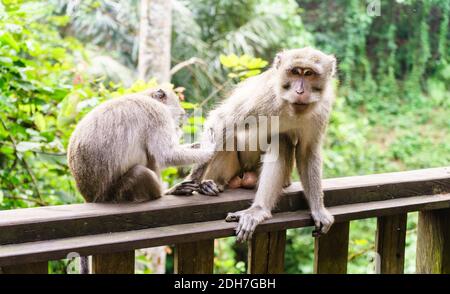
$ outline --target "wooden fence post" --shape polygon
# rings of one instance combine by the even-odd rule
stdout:
[[[135,270],[135,250],[131,251],[125,251],[121,252],[100,254],[92,256],[92,274],[134,274]]]
[[[4,266],[0,267],[0,273],[5,274],[48,274],[48,263],[46,260],[45,262],[41,262],[22,264],[8,266]]]
[[[323,274],[343,274],[347,273],[348,246],[349,242],[349,222],[334,223],[333,225],[328,233],[315,239],[314,258],[314,273]]]
[[[416,258],[416,269],[417,273],[433,273],[450,274],[450,209],[442,209],[438,210],[423,211],[419,212],[417,245]]]
[[[251,241],[249,242],[248,251],[248,268],[247,272],[250,274],[279,274],[284,272],[284,261],[286,237],[286,230],[280,230],[282,231],[263,232],[254,234]]]
[[[377,228],[375,250],[378,254],[377,259],[376,273],[387,274],[399,274],[403,273],[404,267],[405,241],[406,234],[407,214],[396,215],[377,217]]]
[[[195,242],[191,242],[183,243],[176,244],[175,250],[174,261],[174,272],[177,274],[208,274],[213,273],[214,263],[214,239],[209,239]]]

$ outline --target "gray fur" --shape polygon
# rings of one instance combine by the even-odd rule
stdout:
[[[178,121],[185,113],[181,106],[175,93],[170,89],[152,89],[135,94],[125,96],[108,101],[95,108],[80,121],[70,139],[68,150],[68,163],[80,192],[87,202],[124,201],[143,201],[157,198],[162,195],[162,189],[160,181],[160,169],[167,166],[174,166],[206,162],[211,156],[213,151],[202,149],[193,149],[179,145],[179,130]]]
[[[187,179],[191,182],[198,182],[201,190],[202,182],[207,181],[208,191],[203,194],[210,195],[213,190],[211,183],[215,183],[219,187],[226,186],[232,178],[244,171],[253,170],[259,174],[258,187],[254,202],[249,209],[229,214],[226,221],[239,221],[236,231],[238,240],[243,241],[250,238],[258,224],[271,217],[271,211],[275,206],[283,187],[290,183],[290,177],[295,161],[316,228],[315,235],[328,232],[335,219],[324,206],[321,183],[322,167],[321,146],[334,98],[332,79],[335,73],[336,61],[334,57],[312,48],[307,48],[288,50],[277,54],[272,67],[258,76],[250,78],[239,84],[229,97],[208,115],[206,129],[212,128],[216,138],[222,138],[223,131],[226,127],[223,122],[234,124],[241,122],[249,116],[279,116],[280,122],[279,135],[279,158],[274,162],[260,162],[261,150],[255,152],[239,151],[218,151],[209,163],[196,166]],[[300,78],[290,74],[292,68],[311,69],[315,74],[305,79],[305,91],[311,94],[302,96],[303,105],[297,105],[299,97],[293,88],[283,86]],[[183,183],[171,189],[176,193],[182,189]],[[266,156],[273,151],[268,149]],[[223,143],[217,140],[218,145]]]

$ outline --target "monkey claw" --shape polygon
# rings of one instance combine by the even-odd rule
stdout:
[[[262,223],[264,220],[269,219],[271,215],[270,211],[263,208],[259,206],[255,206],[248,209],[228,214],[225,220],[227,222],[239,222],[235,230],[238,242],[244,242],[250,240],[258,224]]]

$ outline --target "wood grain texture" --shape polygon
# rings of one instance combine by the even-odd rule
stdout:
[[[248,267],[247,272],[250,274],[279,274],[284,273],[284,262],[286,242],[286,230],[280,230],[282,231],[263,232],[255,233],[248,245]]]
[[[228,212],[247,208],[254,196],[254,191],[246,190],[234,190],[225,192],[219,197],[207,197],[200,195],[185,197],[166,196],[154,201],[138,204],[116,204],[94,203],[56,206],[0,211],[0,245],[27,242],[39,241],[95,234],[136,230],[181,224],[219,220],[224,219]],[[450,167],[394,173],[331,179],[323,180],[326,206],[334,206],[379,201],[450,192]],[[283,212],[307,209],[301,186],[296,183],[287,188],[278,205],[276,212]]]
[[[0,246],[0,265],[7,265],[65,258],[69,252],[76,252],[83,256],[101,253],[123,251],[186,242],[192,242],[223,237],[234,236],[235,223],[227,223],[222,220],[176,225],[138,230],[75,237]],[[400,199],[336,206],[329,209],[330,213],[334,215],[336,222],[344,222],[357,219],[405,213],[413,211],[433,209],[450,208],[450,194],[438,195],[416,197],[410,197],[406,199]],[[256,232],[265,232],[283,230],[293,228],[304,227],[314,225],[308,210],[290,212],[276,213],[273,218],[266,221],[257,227]]]
[[[0,267],[0,274],[48,274],[48,264],[47,260],[42,262],[38,262],[32,263],[22,264],[7,266]]]
[[[323,274],[346,274],[347,272],[348,249],[349,239],[349,222],[341,222],[333,225],[328,233],[315,239],[314,258],[314,273]]]
[[[450,274],[450,209],[441,209],[443,210],[423,211],[419,213],[416,261],[416,269],[417,273],[432,274]]]
[[[92,274],[134,274],[135,270],[135,250],[131,250],[127,251],[113,253],[99,254],[92,256]]]
[[[383,274],[399,274],[403,273],[404,267],[405,246],[407,214],[398,214],[396,215],[379,217],[377,220],[377,229],[375,245],[375,250],[378,254],[378,256],[376,272]]]
[[[180,243],[176,245],[175,249],[174,262],[174,272],[177,274],[212,274],[214,266],[214,239],[205,240],[194,242]]]

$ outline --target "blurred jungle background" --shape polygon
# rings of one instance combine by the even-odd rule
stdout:
[[[376,1],[354,0],[318,1],[310,0],[194,0],[60,0],[38,1],[3,0],[0,6],[0,209],[8,209],[82,202],[67,167],[65,154],[69,136],[77,123],[90,109],[108,99],[154,86],[159,82],[171,82],[184,100],[182,105],[189,111],[201,106],[207,111],[222,99],[236,83],[267,68],[276,52],[282,49],[310,45],[336,55],[339,69],[336,84],[338,93],[325,144],[324,177],[339,177],[442,166],[450,164],[450,85],[449,32],[450,0],[398,0]],[[374,241],[376,219],[351,222],[349,273],[374,273]],[[313,241],[310,228],[288,230],[286,273],[312,273]],[[245,273],[246,246],[235,243],[233,237],[216,241],[215,273]],[[141,252],[137,255],[138,273],[173,271],[173,253],[170,246],[159,250]],[[415,272],[416,214],[408,216],[405,273]],[[170,168],[164,171],[163,180],[170,186],[186,174],[186,170]],[[50,262],[51,273],[66,273],[67,261]],[[184,128],[186,135],[194,133],[199,129],[190,118]],[[167,255],[166,261],[155,265],[155,255]]]

